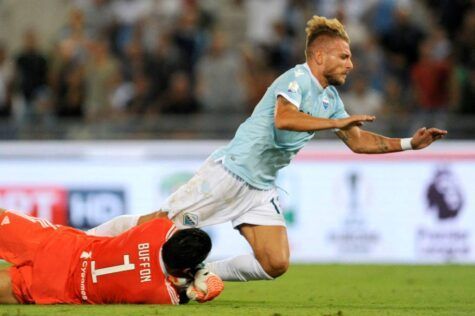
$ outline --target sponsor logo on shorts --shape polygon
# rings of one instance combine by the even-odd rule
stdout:
[[[199,221],[198,216],[198,215],[190,213],[185,213],[183,216],[183,225],[187,226],[191,226],[193,227],[197,226]]]

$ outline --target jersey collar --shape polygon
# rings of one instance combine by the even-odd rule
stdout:
[[[303,65],[309,73],[312,79],[312,80],[315,84],[319,90],[323,91],[324,89],[321,85],[318,80],[313,74],[310,68],[307,63],[304,63]]]

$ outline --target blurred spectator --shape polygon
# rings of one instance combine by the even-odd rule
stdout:
[[[86,60],[87,56],[87,47],[88,41],[93,37],[90,33],[86,28],[83,11],[77,8],[73,8],[69,14],[67,25],[61,29],[59,36],[59,42],[61,46],[63,42],[64,43],[68,43],[64,45],[68,45],[72,55],[71,58],[80,63],[84,64]]]
[[[150,79],[142,73],[136,73],[131,81],[122,82],[111,94],[111,104],[117,114],[124,115],[126,114],[141,115],[151,112],[151,107],[153,100],[150,91]],[[120,81],[119,76],[117,81]]]
[[[409,74],[407,70],[418,60],[418,49],[419,43],[423,40],[424,36],[421,29],[410,21],[409,15],[410,13],[403,7],[399,7],[394,11],[395,17],[395,23],[387,32],[382,35],[382,40],[381,42],[387,53],[388,63],[389,68],[392,73],[399,77],[402,83],[408,82]]]
[[[3,43],[0,43],[0,117],[7,117],[11,115],[11,110],[12,88],[12,76],[13,76],[11,64],[7,57],[7,53],[6,48]]]
[[[445,128],[446,115],[449,105],[450,99],[451,73],[451,66],[446,60],[438,60],[434,54],[434,42],[431,40],[426,40],[420,44],[419,53],[419,61],[412,67],[411,72],[412,85],[414,90],[416,105],[416,121],[412,126],[437,126],[442,129]]]
[[[464,66],[473,65],[475,64],[475,9],[467,11],[463,23],[462,28],[458,34],[455,42],[456,52],[456,57],[458,62]]]
[[[457,105],[459,114],[464,114],[475,115],[475,63],[468,67],[459,67],[456,71],[456,79],[458,83],[457,100]]]
[[[172,74],[184,68],[182,59],[177,48],[173,43],[169,33],[164,33],[159,38],[154,49],[151,54],[149,69],[148,68],[152,83],[152,96],[154,99],[158,99],[162,97],[169,86],[170,79]]]
[[[170,79],[170,85],[165,98],[158,101],[161,103],[161,113],[170,114],[190,114],[198,112],[199,108],[199,105],[194,95],[194,92],[192,88],[191,79],[187,73],[183,72],[177,72],[172,75]]]
[[[363,20],[368,24],[368,28],[373,31],[378,38],[380,38],[385,34],[389,32],[394,26],[394,12],[396,8],[396,0],[379,0],[370,5],[366,11],[363,16]]]
[[[404,98],[403,92],[402,91],[402,87],[397,78],[389,76],[384,82],[384,88],[383,109],[389,114],[394,115],[394,117],[405,115],[408,111],[408,106],[407,102]]]
[[[382,48],[378,45],[376,37],[369,34],[362,46],[352,48],[355,69],[359,72],[366,74],[371,88],[381,91],[384,91],[384,82],[386,77],[385,58]],[[352,81],[350,76],[350,78],[350,84]]]
[[[152,0],[143,0],[139,1],[131,0],[116,0],[111,3],[111,8],[114,18],[115,23],[116,21],[113,37],[114,47],[113,45],[114,52],[118,53],[119,55],[123,53],[126,46],[133,38],[136,24],[146,16],[152,9]]]
[[[299,52],[299,56],[302,57],[301,53],[305,48],[306,33],[301,30],[305,30],[307,21],[314,15],[321,11],[315,10],[315,6],[312,1],[302,0],[290,0],[285,11],[284,15],[284,19],[288,34],[295,39],[295,44],[297,44],[295,50]]]
[[[216,2],[221,5],[220,9],[220,15],[219,15],[216,28],[220,30],[225,33],[229,41],[231,48],[236,49],[244,43],[245,43],[247,39],[246,35],[246,28],[248,17],[246,13],[245,0],[231,0],[229,1],[222,1]]]
[[[47,74],[48,68],[47,61],[44,55],[40,50],[37,40],[37,36],[34,30],[29,30],[24,33],[22,50],[16,55],[15,74],[15,79],[17,88],[21,98],[22,98],[23,112],[21,119],[31,119],[47,110],[43,106],[48,93],[47,82]]]
[[[357,114],[362,114],[375,115],[377,116],[383,112],[383,98],[381,93],[376,90],[371,88],[368,83],[367,76],[360,74],[356,74],[352,80],[353,83],[350,90],[342,94],[342,99],[345,105],[346,110],[352,115]]]
[[[214,32],[210,48],[206,55],[201,59],[197,66],[198,90],[198,94],[200,102],[203,106],[203,110],[207,112],[244,112],[243,104],[246,98],[243,83],[244,74],[243,71],[244,65],[240,56],[234,51],[229,50],[227,44],[225,36],[222,32]]]
[[[286,0],[246,0],[246,6],[248,19],[247,30],[247,37],[251,42],[251,43],[259,45],[272,43],[273,37],[273,24],[283,18],[288,1]]]
[[[271,67],[275,69],[280,73],[284,72],[295,64],[296,55],[297,55],[294,49],[297,45],[295,44],[294,40],[288,33],[285,25],[283,21],[276,21],[273,25],[274,33],[273,40],[269,44],[265,45],[265,49],[268,56],[268,62]],[[301,54],[302,49],[299,53]]]
[[[348,21],[349,22],[360,20],[363,15],[372,7],[376,5],[380,6],[384,5],[388,2],[391,2],[391,6],[393,6],[395,1],[393,0],[388,1],[384,0],[344,0],[332,1],[324,0],[322,1],[317,1],[317,10],[319,13],[329,17],[333,17],[338,16],[339,12],[344,11]]]
[[[339,10],[336,13],[336,18],[344,24],[348,34],[351,40],[351,44],[352,48],[361,48],[367,40],[369,35],[365,25],[360,20],[348,18],[347,13],[344,6],[340,6]]]
[[[55,56],[52,62],[50,74],[50,83],[56,98],[56,113],[58,117],[77,118],[82,118],[84,115],[85,87],[84,68],[75,57],[75,49],[74,44],[70,41],[64,41],[59,44]]]
[[[451,44],[448,39],[444,30],[440,26],[434,25],[431,29],[428,40],[432,42],[432,57],[436,60],[444,60],[448,59],[451,54],[452,49]]]
[[[462,22],[464,21],[464,17],[471,7],[473,7],[473,1],[461,0],[425,0],[430,9],[431,7],[435,14],[435,18],[445,29],[448,33],[450,38],[454,38],[457,34]]]
[[[139,40],[134,40],[126,45],[124,57],[123,57],[121,62],[123,78],[127,81],[131,81],[136,73],[137,74],[143,75],[149,72],[151,64],[150,58],[147,53],[146,53],[142,44]]]
[[[111,92],[115,87],[114,84],[120,70],[118,61],[110,54],[107,43],[103,41],[93,41],[90,46],[90,51],[91,57],[86,66],[86,94],[85,111],[87,119],[91,121],[94,121],[107,119],[112,109],[109,100],[109,96]]]
[[[182,6],[182,11],[186,14],[191,12],[195,12],[197,16],[198,20],[198,25],[201,30],[208,31],[214,27],[215,23],[215,16],[209,11],[204,8],[201,3],[204,1],[196,0],[181,0]]]
[[[95,36],[104,37],[108,31],[109,32],[111,27],[113,23],[113,12],[111,9],[111,0],[90,0],[80,8],[84,11],[86,26],[91,36]]]
[[[180,53],[181,58],[184,64],[184,69],[189,75],[192,80],[194,80],[194,70],[196,64],[202,55],[204,51],[206,43],[206,29],[202,27],[201,20],[201,12],[197,6],[189,5],[184,7],[184,10],[178,18],[176,29],[172,33],[173,40]]]

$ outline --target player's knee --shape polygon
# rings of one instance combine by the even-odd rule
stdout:
[[[276,278],[282,275],[288,270],[289,264],[289,258],[286,256],[282,255],[278,256],[279,255],[275,255],[273,256],[269,256],[263,260],[259,260],[261,264],[262,267],[267,274],[273,278]]]
[[[289,264],[289,260],[284,258],[280,258],[282,259],[275,259],[271,260],[270,265],[270,270],[268,273],[271,277],[276,278],[282,275],[288,270]]]

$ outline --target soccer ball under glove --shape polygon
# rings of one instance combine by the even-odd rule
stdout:
[[[216,297],[222,292],[224,288],[224,284],[220,277],[212,273],[206,268],[202,268],[195,273],[194,280],[188,287],[186,293],[190,300],[194,300],[202,303],[213,300]]]

